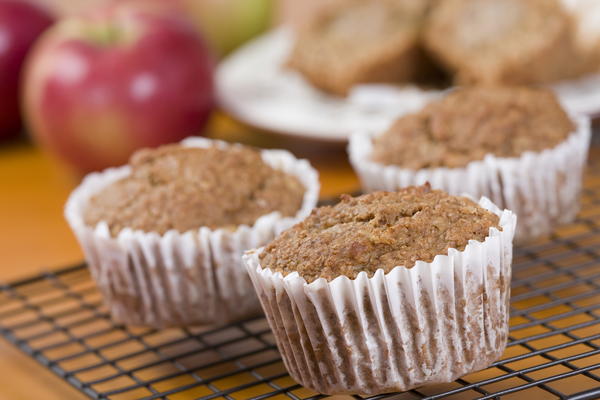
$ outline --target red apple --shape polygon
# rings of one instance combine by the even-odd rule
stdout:
[[[141,147],[152,147],[179,140],[187,136],[200,133],[208,118],[213,105],[212,57],[200,36],[186,19],[141,9],[125,4],[120,4],[89,15],[73,16],[60,21],[41,38],[28,59],[24,89],[25,98],[24,107],[30,131],[39,142],[79,170],[85,172],[125,163],[132,152]]]
[[[0,0],[0,140],[15,136],[21,131],[21,122],[19,106],[19,90],[22,66],[26,55],[35,40],[53,21],[52,17],[44,10],[37,6],[23,1],[9,0]]]

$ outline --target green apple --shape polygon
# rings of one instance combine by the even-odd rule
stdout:
[[[262,32],[270,26],[275,0],[181,0],[187,15],[192,18],[192,20],[217,53],[222,56],[230,52],[251,38]]]

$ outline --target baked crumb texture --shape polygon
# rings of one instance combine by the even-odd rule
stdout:
[[[498,217],[467,198],[451,196],[441,191],[431,190],[428,185],[402,189],[397,192],[376,192],[355,198],[345,195],[337,205],[316,208],[307,219],[284,232],[267,246],[261,256],[261,266],[286,274],[296,271],[310,283],[321,277],[330,280],[343,275],[354,280],[362,270],[371,276],[379,269],[388,272],[397,266],[413,267],[416,261],[431,262],[437,254],[447,254],[449,248],[463,250],[470,240],[485,241],[491,227],[498,227]]]
[[[445,257],[437,257],[430,263],[418,263],[412,268],[396,268],[386,274],[381,269],[371,277],[361,273],[354,281],[343,277],[330,281],[319,279],[309,284],[298,274],[283,275],[265,267],[268,255],[260,259],[260,252],[245,255],[246,265],[272,330],[286,367],[293,378],[304,386],[324,394],[358,394],[364,396],[407,390],[424,385],[453,381],[463,375],[485,368],[502,355],[507,341],[512,253],[512,241],[516,219],[510,211],[499,212],[492,204],[483,201],[482,205],[499,214],[501,230],[490,230],[489,239],[484,242],[473,242],[462,251],[452,251]],[[383,236],[391,242],[398,242],[392,235],[381,234],[380,225],[391,224],[398,214],[414,214],[415,208],[399,207],[398,212],[382,213],[375,209],[370,216],[368,197],[347,199],[336,209],[320,209],[308,220],[320,223],[322,232],[339,229],[335,234],[348,244],[338,251],[335,242],[306,230],[301,242],[311,244],[311,250],[301,250],[300,262],[305,265],[304,255],[318,257],[318,262],[328,262],[328,257],[344,260],[353,240],[357,240],[357,249],[377,257],[384,252],[359,235],[372,235],[378,244]],[[462,219],[470,219],[481,211],[463,200],[445,205],[442,221],[435,221],[434,213],[425,210],[431,206],[429,199],[445,203],[443,194],[414,187],[398,195],[404,199],[420,198],[410,202],[421,204],[424,208],[413,215],[400,217],[399,221],[430,214],[428,225],[446,225],[451,220],[466,228],[464,235],[471,236],[474,225],[469,227],[453,214],[465,214]],[[422,237],[412,236],[412,243],[403,243],[406,248],[425,247],[428,255],[439,239],[430,236],[430,232],[424,231]],[[374,216],[380,223],[366,229],[355,227],[356,237],[348,232],[354,221],[371,221]],[[463,234],[457,232],[457,237],[444,235],[442,247],[449,241],[463,241]],[[389,209],[383,193],[370,198],[383,204],[382,208]],[[281,256],[292,261],[292,253],[298,253],[296,246],[288,252],[282,251]],[[339,222],[345,218],[350,222],[326,228],[328,222],[334,220]],[[331,272],[345,266],[331,261]],[[306,267],[306,273],[317,275],[312,267]],[[298,227],[289,231],[295,237]],[[392,251],[404,249],[399,244]],[[287,243],[295,246],[295,238]],[[369,248],[360,248],[365,242]],[[323,258],[317,252],[327,253]]]
[[[383,134],[375,138],[372,159],[381,164],[392,164],[411,169],[446,167],[452,168],[463,167],[472,161],[482,160],[488,153],[500,157],[518,157],[526,151],[539,152],[556,146],[565,140],[575,129],[573,124],[558,102],[554,94],[549,89],[518,87],[475,87],[455,90],[439,100],[429,104],[419,112],[401,117]]]
[[[133,154],[130,163],[132,171],[130,175],[108,186],[91,198],[85,211],[84,220],[89,227],[103,221],[107,222],[112,235],[116,236],[124,228],[162,234],[173,229],[181,233],[202,227],[235,229],[240,225],[252,225],[261,216],[278,210],[284,216],[294,216],[301,206],[305,189],[297,178],[274,169],[264,163],[258,150],[240,146],[199,148],[168,145],[155,149],[146,149]]]
[[[258,152],[249,148],[199,137],[185,139],[181,144],[139,152],[131,159],[131,165],[88,175],[70,195],[65,208],[65,216],[82,247],[89,268],[113,320],[118,323],[158,328],[206,325],[219,326],[260,315],[261,305],[242,261],[243,252],[265,245],[279,233],[305,218],[316,205],[319,191],[318,174],[306,160],[299,160],[285,150],[262,150]],[[283,216],[272,210],[281,210],[292,217]],[[232,229],[208,229],[214,227],[232,227]],[[266,166],[271,165],[284,175]],[[247,222],[250,226],[236,226]],[[95,225],[100,220],[108,223]]]

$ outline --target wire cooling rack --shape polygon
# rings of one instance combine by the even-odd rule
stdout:
[[[325,397],[300,386],[287,375],[265,319],[257,318],[216,329],[200,328],[158,330],[115,325],[110,318],[84,264],[0,286],[0,333],[9,341],[67,382],[93,399],[249,399],[281,398],[316,399]],[[582,199],[582,212],[575,223],[561,228],[550,238],[516,249],[513,271],[510,342],[502,359],[487,369],[464,377],[452,383],[424,387],[404,393],[375,397],[401,399],[497,399],[502,398],[600,400],[600,162],[589,167]]]

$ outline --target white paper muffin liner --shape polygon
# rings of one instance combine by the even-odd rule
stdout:
[[[81,245],[92,274],[114,319],[122,323],[160,327],[199,324],[220,324],[260,313],[260,305],[241,259],[243,252],[266,244],[278,234],[308,215],[317,203],[320,188],[317,173],[306,160],[297,160],[291,153],[281,150],[261,150],[262,158],[268,165],[298,178],[306,188],[302,206],[294,217],[282,217],[278,211],[260,217],[253,226],[242,225],[236,230],[201,228],[183,233],[172,230],[162,234],[125,228],[117,237],[111,237],[107,223],[103,222],[94,227],[86,226],[83,217],[89,198],[106,186],[128,175],[131,167],[126,166],[88,175],[81,184],[71,195],[65,207],[65,216]],[[202,138],[188,138],[181,143],[190,147],[208,147],[215,144],[223,148],[238,145]]]
[[[508,210],[500,211],[489,199],[482,198],[479,204],[500,216],[501,231],[493,227],[484,242],[470,241],[463,251],[450,248],[447,255],[439,255],[430,263],[419,261],[413,268],[397,267],[386,274],[380,268],[370,279],[364,271],[354,280],[341,276],[329,282],[321,278],[309,284],[296,272],[284,276],[260,265],[261,249],[247,252],[244,259],[287,369],[293,378],[304,386],[325,394],[349,394],[372,395],[395,391],[403,391],[426,384],[449,382],[463,375],[486,367],[502,355],[507,342],[512,254],[512,243],[517,217]]]
[[[392,191],[400,188],[429,182],[434,189],[441,189],[453,195],[468,194],[476,198],[484,196],[489,198],[500,207],[510,209],[519,216],[519,224],[516,234],[516,241],[526,241],[551,232],[556,225],[571,222],[579,211],[579,197],[581,189],[583,172],[586,162],[591,134],[589,118],[582,116],[572,117],[577,129],[562,143],[553,148],[538,152],[525,152],[520,157],[502,158],[489,154],[484,160],[472,162],[461,168],[437,168],[413,170],[393,165],[382,165],[371,160],[374,132],[358,132],[351,136],[348,150],[351,163],[360,178],[364,191],[385,190]]]

